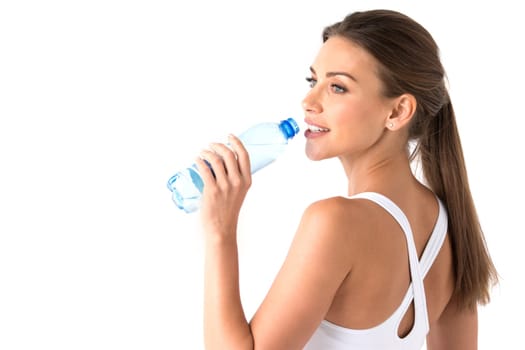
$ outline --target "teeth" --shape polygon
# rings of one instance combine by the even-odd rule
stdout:
[[[313,132],[326,132],[330,130],[326,128],[322,128],[317,126],[312,125],[308,125],[308,130],[312,131]]]

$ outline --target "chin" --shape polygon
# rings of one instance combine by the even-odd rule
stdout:
[[[327,157],[317,150],[310,149],[309,147],[306,147],[305,151],[306,157],[310,160],[315,161],[319,161],[327,158]]]

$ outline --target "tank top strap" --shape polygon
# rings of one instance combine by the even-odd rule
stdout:
[[[390,214],[398,223],[404,232],[407,243],[411,280],[411,288],[413,297],[415,312],[415,317],[414,324],[421,324],[422,319],[427,331],[429,326],[425,292],[424,294],[423,276],[419,261],[411,227],[407,217],[399,207],[391,200],[387,197],[379,193],[373,192],[363,192],[352,196],[350,198],[370,200],[380,206]],[[405,299],[403,304],[410,304],[409,299]]]
[[[444,242],[448,228],[448,218],[447,211],[444,205],[440,199],[436,196],[437,202],[438,200],[439,210],[438,217],[435,224],[433,231],[426,245],[420,260],[420,268],[423,279],[426,276],[437,256]]]
[[[421,275],[423,279],[425,278],[437,256],[444,242],[448,228],[448,218],[447,211],[442,201],[436,196],[439,209],[437,219],[432,232],[423,252],[421,259],[419,260]],[[395,219],[395,215],[391,213],[396,210],[403,216],[406,224],[410,228],[407,218],[398,206],[385,196],[374,192],[365,192],[349,197],[352,198],[364,198],[373,201],[387,210]],[[405,229],[398,219],[395,220],[402,226],[404,232],[406,233]],[[387,209],[385,206],[397,209]]]

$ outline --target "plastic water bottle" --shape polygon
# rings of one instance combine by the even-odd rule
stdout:
[[[299,126],[293,118],[289,118],[278,122],[265,122],[254,125],[238,136],[249,154],[252,174],[273,162],[279,155],[283,153],[289,140],[295,136],[299,131]],[[198,210],[203,189],[204,184],[198,172],[196,164],[178,172],[169,179],[167,185],[168,189],[172,192],[172,199],[178,207],[188,213]]]

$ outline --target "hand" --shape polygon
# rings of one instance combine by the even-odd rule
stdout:
[[[251,176],[249,156],[241,141],[236,136],[230,135],[229,140],[232,149],[223,144],[217,143],[210,144],[210,149],[202,151],[201,156],[195,161],[204,183],[200,212],[201,219],[206,236],[213,236],[219,238],[235,238],[239,212],[247,192],[251,184]],[[213,170],[207,165],[206,160]]]

